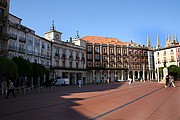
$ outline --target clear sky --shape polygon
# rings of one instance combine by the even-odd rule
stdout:
[[[68,40],[70,36],[74,38],[78,30],[80,37],[91,35],[96,36],[108,37],[117,38],[123,41],[132,41],[139,44],[146,44],[147,35],[149,34],[151,38],[151,43],[155,48],[156,42],[156,35],[158,34],[160,38],[162,47],[165,43],[165,40],[168,33],[171,35],[176,32],[177,38],[180,37],[180,0],[11,0],[10,7],[10,13],[22,19],[22,24],[36,31],[37,35],[43,36],[45,32],[49,31],[53,20],[54,20],[56,30],[62,32],[62,38],[64,41]]]

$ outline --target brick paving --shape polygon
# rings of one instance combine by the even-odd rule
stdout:
[[[128,82],[119,83],[102,84],[98,85],[95,84],[83,85],[82,88],[78,88],[78,86],[62,86],[56,87],[55,91],[50,91],[49,89],[41,93],[33,93],[25,95],[19,94],[18,93],[16,99],[11,96],[7,99],[0,97],[0,120],[63,120],[180,120],[180,87],[180,82],[176,82],[177,87],[173,88],[164,88],[162,84],[155,82],[136,82],[132,85],[128,85]]]

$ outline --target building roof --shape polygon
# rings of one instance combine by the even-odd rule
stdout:
[[[107,44],[122,45],[126,45],[130,43],[131,42],[123,42],[119,40],[116,38],[105,37],[95,36],[84,36],[86,37],[82,37],[81,40],[83,40],[87,42],[88,43],[92,43]]]

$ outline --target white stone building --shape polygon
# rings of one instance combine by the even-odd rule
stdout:
[[[157,73],[159,73],[158,71],[159,69],[157,68],[163,67],[167,67],[167,68],[172,65],[175,65],[179,67],[180,65],[180,46],[179,42],[178,42],[175,34],[173,34],[172,38],[170,41],[170,37],[168,34],[166,41],[165,47],[161,48],[160,46],[159,37],[157,37],[157,42],[156,49],[154,51],[154,59],[155,71],[156,69]],[[156,77],[156,79],[160,81],[165,76],[157,74]]]
[[[55,30],[54,27],[54,22],[50,31],[45,33],[44,36],[47,39],[52,43],[51,46],[52,49],[51,54],[52,55],[51,62],[51,77],[52,79],[63,78],[67,78],[70,80],[70,84],[77,84],[77,81],[80,79],[84,80],[83,81],[83,83],[87,83],[86,78],[86,50],[85,46],[76,45],[72,42],[72,38],[70,38],[70,40],[66,42],[61,41],[61,32]],[[80,38],[75,38],[78,39]]]
[[[25,59],[29,60],[31,63],[35,62],[43,65],[47,68],[51,67],[50,66],[50,63],[51,43],[47,40],[46,39],[35,34],[35,31],[29,28],[22,25],[21,22],[22,19],[19,18],[11,14],[9,14],[8,35],[9,36],[8,45],[9,58],[17,57],[20,56]]]

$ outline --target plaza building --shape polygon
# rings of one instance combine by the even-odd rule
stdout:
[[[38,63],[43,65],[47,68],[51,67],[50,66],[51,50],[51,42],[50,42],[46,39],[35,34],[35,31],[21,24],[22,19],[18,18],[18,17],[11,14],[9,14],[8,29],[8,33],[7,31],[8,37],[8,57],[11,58],[20,56],[21,57],[28,60],[32,63]]]
[[[144,80],[148,79],[152,79],[153,75],[153,70],[149,72],[149,68],[153,68],[152,61],[151,63],[152,67],[149,67],[148,56],[148,51],[153,51],[148,49],[148,47],[131,42],[133,41],[127,42],[123,42],[119,40],[116,38],[103,37],[95,36],[86,36],[81,38],[81,40],[87,41],[86,45],[87,59],[87,81],[92,82],[98,79],[102,81],[107,81],[113,82],[117,80],[118,79],[128,80],[130,78],[134,80],[140,79]]]
[[[31,62],[32,63],[37,63],[42,65],[48,70],[50,69],[51,53],[51,42],[44,38],[35,34],[35,31],[21,24],[22,19],[16,16],[9,13],[8,21],[7,36],[8,37],[7,44],[7,50],[8,52],[7,57],[11,59],[14,57],[21,57]],[[38,80],[38,84],[41,84],[46,81],[49,77],[49,76],[44,75],[44,77],[40,79],[39,77]],[[26,76],[21,76],[22,78],[20,79],[23,79],[21,84],[24,85],[26,84]],[[31,81],[31,86],[33,86],[33,78]]]
[[[82,45],[75,41],[79,40],[79,35],[77,35],[74,39],[70,37],[70,39],[69,40],[65,42],[61,40],[61,37],[62,33],[54,29],[54,21],[53,23],[50,31],[45,33],[44,36],[50,43],[51,41],[51,69],[50,67],[51,72],[50,75],[52,79],[68,78],[70,81],[70,85],[77,84],[77,83],[79,79],[83,80],[84,85],[85,84],[87,83],[86,78],[86,50],[85,41]]]
[[[154,51],[154,58],[155,70],[159,71],[159,68],[165,67],[169,68],[168,67],[172,65],[176,65],[176,66],[180,67],[180,44],[177,40],[177,38],[175,34],[173,34],[171,39],[169,34],[168,36],[167,34],[166,42],[164,47],[161,47],[160,42],[160,40],[158,36],[157,35],[156,41],[157,41],[155,50]],[[156,74],[156,78],[161,80],[163,79],[163,75]],[[158,71],[157,73],[159,73]]]
[[[4,56],[6,57],[8,53],[7,47],[7,43],[8,39],[6,32],[7,32],[8,22],[9,8],[10,0],[0,0],[0,56]]]

